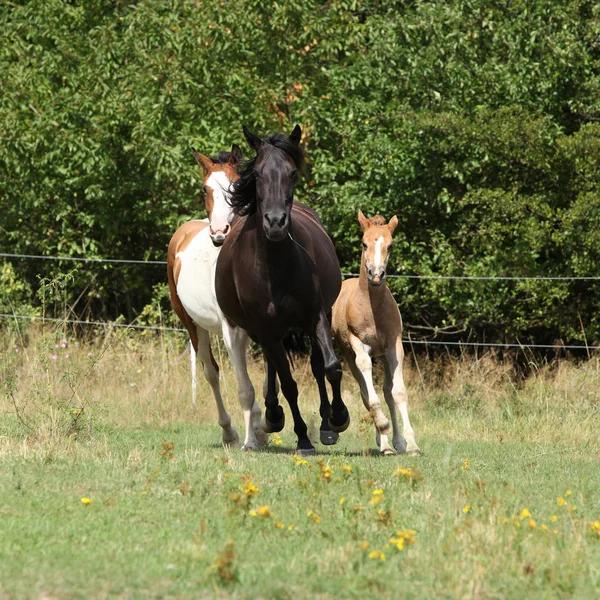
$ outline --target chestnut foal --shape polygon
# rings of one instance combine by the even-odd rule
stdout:
[[[396,215],[386,224],[384,217],[378,216],[367,219],[359,209],[358,219],[363,232],[361,265],[359,278],[344,280],[340,293],[333,307],[332,331],[340,346],[353,375],[359,384],[363,402],[373,417],[377,432],[377,441],[383,454],[394,454],[393,450],[389,443],[390,423],[383,413],[381,403],[373,385],[371,357],[384,357],[385,372],[384,387],[384,396],[389,408],[393,429],[393,445],[398,453],[420,454],[410,422],[408,412],[407,394],[402,372],[404,354],[401,340],[402,322],[397,304],[385,282],[387,264],[392,243],[392,235],[398,223]],[[405,443],[399,429],[397,417],[397,409],[402,417]]]

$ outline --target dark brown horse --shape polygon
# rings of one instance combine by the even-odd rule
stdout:
[[[268,385],[264,429],[268,432],[282,431],[284,424],[284,412],[277,399],[276,378],[278,374],[282,391],[290,406],[294,421],[294,430],[298,438],[297,453],[312,455],[315,451],[307,435],[307,427],[299,411],[297,386],[292,376],[283,343],[284,338],[291,330],[300,330],[310,336],[312,343],[311,365],[320,392],[321,443],[332,444],[349,425],[349,413],[341,398],[340,387],[342,371],[333,349],[330,322],[331,310],[341,288],[341,271],[333,245],[315,212],[307,206],[293,200],[296,177],[304,159],[299,144],[302,130],[297,125],[289,137],[277,133],[261,140],[244,127],[245,138],[257,154],[241,171],[230,198],[234,211],[241,218],[235,219],[219,255],[215,280],[217,300],[226,317],[249,333],[263,348],[268,362]],[[333,389],[333,402],[329,404],[325,384],[325,376]]]

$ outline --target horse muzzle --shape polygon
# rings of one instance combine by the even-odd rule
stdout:
[[[222,245],[226,238],[231,228],[229,224],[226,224],[224,228],[221,229],[213,230],[212,226],[209,227],[209,234],[214,246],[218,247]]]
[[[276,217],[266,214],[263,219],[263,227],[266,237],[273,242],[281,242],[287,235],[289,227],[289,220],[284,212],[280,217]]]

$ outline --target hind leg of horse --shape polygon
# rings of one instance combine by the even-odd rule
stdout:
[[[247,334],[244,330],[237,327],[232,327],[224,320],[222,329],[223,337],[235,374],[238,386],[238,398],[244,414],[245,438],[242,450],[253,450],[265,444],[268,438],[261,426],[261,410],[255,398],[255,391],[248,374],[246,353],[249,339]]]
[[[344,353],[347,362],[352,374],[359,385],[361,395],[364,405],[370,413],[369,389],[364,376],[357,366],[355,357],[351,350]],[[395,454],[394,450],[389,443],[388,436],[384,434],[380,434],[379,430],[375,426],[377,444],[381,453],[386,455]]]
[[[320,414],[321,418],[320,433],[320,440],[323,445],[332,445],[338,442],[339,434],[330,429],[331,406],[327,394],[327,390],[325,382],[325,371],[323,357],[318,344],[313,342],[311,356],[311,367],[314,378],[317,382],[320,399]]]
[[[285,415],[282,408],[279,404],[278,396],[279,386],[277,379],[277,371],[275,365],[267,358],[265,359],[266,365],[266,377],[263,386],[263,394],[265,401],[265,409],[264,422],[262,426],[263,430],[267,433],[272,433],[281,431],[284,427],[285,423]]]
[[[224,406],[220,390],[218,366],[213,356],[210,344],[209,332],[197,326],[198,343],[197,350],[197,354],[203,364],[204,375],[212,389],[218,412],[218,422],[222,429],[222,440],[225,445],[233,445],[239,443],[239,438],[237,433],[231,424],[231,419]]]
[[[329,419],[329,425],[331,430],[337,433],[341,433],[349,427],[350,421],[350,416],[341,396],[341,383],[342,371],[340,363],[333,348],[330,320],[323,309],[319,316],[315,332],[315,337],[323,358],[325,374],[331,386],[333,395],[331,407],[331,415]]]
[[[403,432],[406,443],[406,452],[410,455],[420,455],[421,451],[416,443],[414,431],[411,425],[408,413],[408,399],[402,371],[404,354],[401,340],[398,338],[394,347],[387,350],[385,356],[389,373],[391,380],[391,395],[390,412],[393,403],[400,413],[403,425]],[[401,451],[395,443],[398,438],[402,440],[400,433],[396,434],[396,428],[395,426],[394,437],[394,444],[399,452]]]
[[[361,386],[362,395],[365,406],[373,418],[374,423],[377,429],[380,434],[387,435],[391,430],[389,421],[385,416],[382,410],[381,402],[374,387],[372,375],[372,363],[370,355],[370,348],[362,343],[360,339],[350,333],[349,338],[349,342],[355,355],[355,364],[356,368],[364,380],[364,386]]]
[[[307,426],[302,417],[298,405],[298,390],[297,385],[292,376],[286,354],[282,344],[269,344],[261,343],[268,357],[270,388],[271,386],[271,369],[275,369],[279,378],[282,392],[289,404],[294,422],[294,430],[297,436],[298,440],[296,452],[300,455],[311,455],[315,454],[315,449],[308,437],[308,431]]]

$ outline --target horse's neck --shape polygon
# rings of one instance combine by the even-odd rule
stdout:
[[[376,316],[383,308],[387,295],[387,283],[377,286],[373,286],[369,285],[367,278],[364,256],[361,259],[361,264],[359,278],[358,292],[362,302],[366,302],[371,306],[373,314]]]

